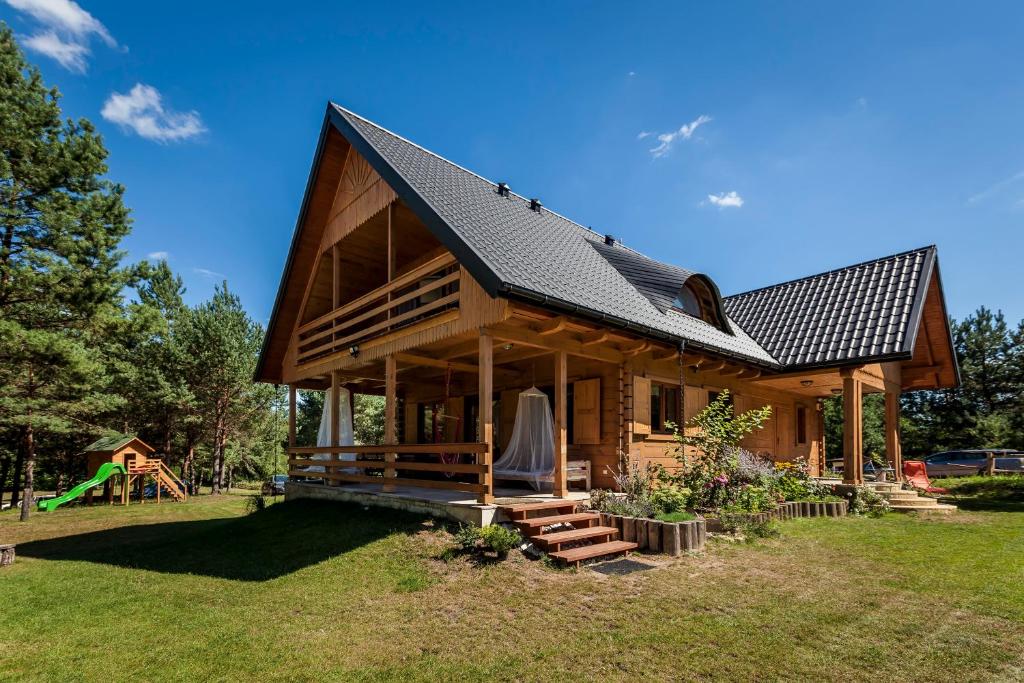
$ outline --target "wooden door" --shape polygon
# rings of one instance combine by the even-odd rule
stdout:
[[[795,445],[794,422],[793,412],[791,406],[774,405],[773,410],[775,417],[775,440],[774,457],[776,461],[784,461],[793,459]]]

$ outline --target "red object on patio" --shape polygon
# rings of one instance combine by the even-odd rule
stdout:
[[[921,461],[908,460],[903,462],[903,473],[906,480],[912,486],[917,489],[921,489],[928,493],[948,493],[948,489],[937,487],[933,487],[927,474],[927,470],[925,462]]]

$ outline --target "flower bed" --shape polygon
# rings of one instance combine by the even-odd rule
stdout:
[[[651,552],[663,552],[671,556],[679,556],[686,552],[699,552],[705,550],[707,527],[703,518],[679,522],[665,522],[660,520],[601,513],[601,524],[619,529],[621,540],[637,543],[640,550],[647,550]]]
[[[734,519],[739,518],[749,523],[756,524],[762,524],[773,520],[780,521],[804,517],[842,517],[848,514],[848,503],[844,501],[793,501],[779,504],[773,511],[732,515]],[[719,533],[727,531],[726,527],[718,517],[707,515],[706,522],[708,531]]]

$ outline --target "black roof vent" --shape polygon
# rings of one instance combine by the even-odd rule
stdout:
[[[530,203],[530,209],[537,212],[540,212],[542,208],[542,204],[538,198],[531,198]]]
[[[610,234],[606,234],[604,237],[604,242],[606,245],[613,246],[616,244],[616,238]]]
[[[504,182],[499,182],[497,188],[498,195],[506,197],[510,195],[510,188],[508,184]]]

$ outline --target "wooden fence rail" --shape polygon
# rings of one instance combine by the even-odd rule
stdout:
[[[370,483],[382,484],[386,490],[399,486],[406,486],[461,491],[477,494],[481,500],[494,493],[490,480],[491,463],[485,461],[487,454],[487,445],[483,443],[448,443],[444,444],[420,444],[289,448],[289,476],[319,478],[333,482]],[[439,456],[443,454],[473,455],[473,463],[424,462],[398,459],[404,456]],[[431,473],[476,475],[474,481],[422,478],[408,475],[420,472]],[[340,454],[355,454],[356,460],[340,460]],[[367,474],[367,470],[380,470],[384,476]],[[323,468],[323,472],[309,471],[309,467]],[[383,456],[379,459],[362,457],[375,455]],[[325,458],[315,458],[310,455],[329,456]]]

